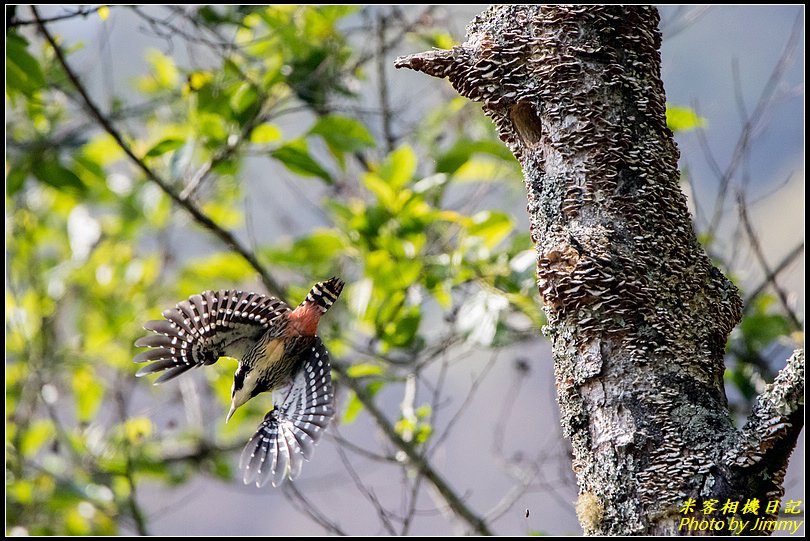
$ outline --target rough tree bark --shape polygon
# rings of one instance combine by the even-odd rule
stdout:
[[[495,121],[499,134],[523,166],[533,240],[536,245],[538,281],[549,323],[544,331],[553,343],[557,392],[564,434],[572,443],[580,494],[576,511],[587,534],[679,534],[680,508],[690,497],[698,502],[695,516],[703,517],[699,504],[709,499],[743,501],[756,497],[762,502],[780,498],[787,462],[803,424],[804,355],[798,351],[758,402],[745,428],[737,430],[729,413],[723,382],[725,342],[742,315],[738,290],[714,267],[695,238],[685,198],[679,188],[678,151],[665,121],[665,97],[660,75],[658,16],[655,8],[643,6],[520,6],[490,7],[468,26],[466,43],[451,50],[436,50],[397,59],[397,65],[448,79],[460,94],[483,103],[484,112]],[[711,517],[727,521],[734,515],[717,513]]]

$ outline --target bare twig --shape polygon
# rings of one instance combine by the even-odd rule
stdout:
[[[390,535],[396,535],[396,531],[390,517],[390,513],[382,504],[377,496],[371,488],[366,486],[354,468],[344,450],[339,446],[337,450],[345,469],[349,474],[356,487],[363,497],[372,505],[386,532]]]
[[[318,511],[318,507],[310,502],[303,494],[293,482],[284,484],[282,489],[289,502],[299,511],[308,516],[314,521],[323,527],[329,533],[342,536],[348,535],[340,526]]]
[[[125,457],[125,466],[123,475],[128,487],[128,494],[126,503],[133,520],[137,533],[142,536],[150,536],[147,526],[145,515],[138,502],[137,497],[137,484],[135,481],[133,473],[133,463],[131,447],[125,444],[122,450]],[[115,397],[120,422],[125,423],[128,417],[127,412],[127,406],[128,398],[125,394],[124,387],[119,385],[116,390]]]
[[[437,6],[429,6],[410,23],[405,25],[389,40],[383,44],[381,49],[367,53],[358,57],[350,67],[350,71],[354,71],[377,55],[383,55],[387,53],[401,42],[407,34],[413,32],[419,27],[425,24],[425,21],[429,20],[431,15]]]
[[[392,116],[386,71],[388,65],[383,50],[386,34],[388,19],[381,14],[377,18],[376,24],[377,28],[377,39],[378,43],[376,59],[376,64],[379,89],[379,98],[384,139],[386,144],[386,150],[389,154],[395,147],[395,139],[392,129]]]
[[[773,284],[778,276],[800,255],[804,252],[804,241],[802,241],[788,252],[776,266],[766,275],[761,283],[751,291],[744,301],[744,312],[750,311],[753,302],[765,289],[769,285]]]
[[[195,25],[197,32],[188,31],[173,23],[171,19],[181,16],[188,20],[193,18],[179,7],[163,6],[170,10],[169,16],[161,19],[146,12],[139,6],[131,6],[130,9],[146,23],[155,37],[164,39],[167,43],[171,44],[174,38],[179,37],[191,43],[198,43],[207,47],[211,50],[216,52],[221,49],[229,50],[233,47],[233,43],[218,36],[216,41],[202,36],[199,25]]]
[[[410,526],[417,512],[416,506],[418,500],[418,496],[421,486],[423,480],[423,476],[417,476],[412,482],[411,484],[407,509],[402,520],[402,527],[399,535],[403,536],[408,534]],[[407,480],[407,473],[404,474]]]
[[[325,435],[326,438],[333,440],[340,445],[360,456],[377,462],[386,463],[398,463],[396,457],[389,455],[384,455],[373,453],[366,449],[355,444],[342,436],[338,427],[333,424],[331,428],[332,435],[328,431]]]
[[[674,14],[665,20],[663,18],[659,27],[662,33],[664,39],[670,39],[674,37],[690,27],[709,11],[710,6],[678,6]]]
[[[441,496],[455,515],[468,524],[475,533],[482,535],[493,535],[485,521],[474,513],[460,497],[455,493],[438,473],[423,456],[419,453],[414,445],[403,440],[395,431],[392,425],[376,405],[373,399],[359,382],[347,374],[345,365],[336,361],[333,365],[333,369],[347,386],[352,389],[365,408],[385,435],[407,458],[411,466],[428,480]]]
[[[793,325],[795,329],[801,329],[802,325],[797,315],[790,305],[786,293],[781,286],[777,283],[775,274],[771,269],[761,247],[759,239],[751,223],[747,213],[746,204],[743,193],[738,193],[737,197],[740,220],[744,227],[755,256],[766,277],[770,277],[769,283],[773,288],[782,305],[783,309]]]
[[[101,5],[94,8],[81,8],[76,11],[69,12],[65,14],[46,18],[36,18],[32,20],[25,20],[12,18],[12,20],[7,22],[7,29],[12,28],[37,24],[41,22],[44,23],[56,22],[70,19],[78,17],[86,17],[95,13],[107,6]]]
[[[462,403],[447,424],[447,427],[444,432],[432,441],[431,449],[428,454],[431,455],[436,451],[447,438],[454,427],[458,425],[457,420],[466,410],[487,374],[495,364],[499,353],[496,349],[492,354],[486,365],[479,375],[474,379]]]
[[[701,146],[707,161],[718,177],[719,184],[717,196],[707,232],[712,237],[720,222],[731,182],[734,175],[749,151],[751,140],[758,131],[773,102],[776,91],[787,70],[794,58],[801,33],[802,17],[797,17],[787,42],[779,59],[763,89],[752,113],[744,119],[743,127],[727,169],[721,171],[711,152],[703,134],[699,130],[698,134],[701,139]],[[741,112],[745,110],[738,99],[738,107]]]

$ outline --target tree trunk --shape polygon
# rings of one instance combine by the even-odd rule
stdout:
[[[655,8],[644,6],[513,6],[491,7],[469,24],[466,43],[451,50],[437,50],[398,59],[396,65],[447,78],[461,95],[480,102],[498,127],[499,135],[522,164],[527,189],[532,238],[536,246],[538,281],[549,323],[544,331],[553,343],[557,393],[563,431],[572,444],[580,495],[576,511],[587,534],[712,534],[684,519],[716,520],[722,535],[754,518],[766,516],[765,502],[780,498],[787,462],[803,423],[804,356],[797,351],[772,387],[760,397],[745,429],[736,429],[728,409],[723,382],[725,340],[742,315],[738,290],[712,264],[697,241],[683,194],[679,191],[678,151],[665,120],[665,96],[660,74],[658,15]],[[756,498],[762,502],[759,515],[741,514],[744,502]],[[717,512],[703,515],[703,502],[718,499]],[[740,502],[738,511],[719,511],[728,500]],[[696,504],[693,512],[680,512],[691,498]]]

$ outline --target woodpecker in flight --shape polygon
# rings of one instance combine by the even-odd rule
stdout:
[[[293,310],[280,299],[258,294],[232,290],[208,291],[190,298],[163,312],[164,319],[146,322],[144,328],[156,333],[135,341],[135,346],[152,348],[135,356],[134,362],[154,361],[139,370],[136,377],[164,371],[154,384],[170,380],[194,367],[213,364],[223,355],[239,360],[231,390],[231,404],[226,423],[238,407],[264,391],[280,391],[281,402],[276,402],[242,452],[240,466],[245,484],[254,482],[261,487],[269,481],[278,487],[287,477],[293,481],[300,473],[303,461],[311,458],[314,447],[335,413],[328,353],[316,333],[319,320],[337,299],[345,285],[339,278],[332,278],[314,285],[303,302]]]

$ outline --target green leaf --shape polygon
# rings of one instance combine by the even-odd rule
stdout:
[[[133,417],[128,419],[124,424],[124,434],[127,440],[132,444],[139,443],[152,435],[153,425],[150,419],[145,417]]]
[[[762,294],[753,303],[753,311],[748,315],[744,316],[740,324],[740,328],[744,342],[749,351],[757,352],[761,350],[779,337],[790,334],[791,325],[788,319],[783,315],[775,313],[769,313],[769,308],[776,300],[772,295]]]
[[[71,170],[62,165],[57,159],[42,157],[34,161],[32,168],[34,175],[42,182],[60,190],[74,190],[84,194],[86,187],[77,175]]]
[[[243,220],[243,215],[239,208],[225,202],[215,201],[206,202],[201,209],[216,223],[227,228],[232,228],[241,224]]]
[[[83,147],[83,154],[88,158],[102,166],[106,166],[116,161],[124,156],[123,151],[113,137],[106,133],[102,133],[92,137]]]
[[[169,137],[160,141],[156,144],[145,154],[145,158],[153,158],[182,147],[185,143],[184,139]]]
[[[354,391],[350,391],[348,403],[344,414],[341,420],[344,424],[349,424],[355,421],[358,415],[364,407],[362,403]],[[365,393],[372,399],[384,385],[384,382],[380,381],[373,381],[365,386]]]
[[[406,311],[404,315],[388,325],[384,328],[385,334],[384,339],[391,347],[400,348],[406,348],[412,345],[417,335],[421,319],[421,314],[418,306],[413,306]]]
[[[331,114],[320,117],[308,134],[322,137],[332,151],[347,152],[352,152],[375,147],[375,140],[363,124],[356,120],[336,114]]]
[[[328,171],[327,171],[311,157],[308,151],[306,143],[302,138],[291,142],[275,150],[270,153],[272,157],[278,160],[289,170],[294,173],[305,176],[314,177],[319,177],[329,184],[333,184],[333,181]]]
[[[394,428],[395,432],[408,442],[412,439],[413,432],[416,427],[415,423],[412,419],[402,418],[395,423]]]
[[[381,366],[377,364],[365,363],[355,364],[347,368],[346,373],[353,378],[357,378],[382,375],[385,373],[385,369]]]
[[[104,393],[104,388],[101,381],[93,372],[89,366],[79,366],[73,373],[71,381],[76,404],[76,410],[78,421],[89,421],[93,418],[97,411]]]
[[[408,145],[403,145],[389,154],[386,158],[381,167],[376,173],[378,177],[388,184],[392,189],[396,190],[401,188],[412,179],[416,169],[417,161],[416,155],[412,148]]]
[[[215,146],[221,145],[227,138],[229,134],[226,120],[218,114],[210,113],[201,113],[199,116],[199,126],[200,132],[210,140],[210,145]]]
[[[232,480],[232,469],[230,461],[226,456],[214,455],[212,467],[212,473],[217,477],[224,480]]]
[[[674,106],[667,104],[666,111],[666,116],[667,126],[674,132],[688,131],[697,128],[701,128],[706,126],[707,122],[705,118],[699,116],[693,109],[686,107]]]
[[[25,431],[22,436],[20,446],[20,453],[24,456],[30,456],[34,454],[50,439],[56,436],[55,430],[51,421],[42,419],[33,421]]]
[[[17,164],[12,164],[6,178],[6,185],[7,195],[12,196],[21,189],[28,175],[28,168],[22,166],[24,165],[19,163]]]
[[[429,403],[425,403],[418,407],[415,412],[416,416],[420,419],[426,418],[430,416],[432,412],[432,407]]]
[[[282,136],[281,131],[277,125],[265,123],[257,126],[251,131],[250,138],[250,142],[257,144],[264,144],[279,140]]]
[[[415,283],[423,269],[423,261],[418,258],[396,261],[392,260],[390,252],[382,250],[377,250],[367,254],[366,265],[366,272],[374,281],[377,287],[384,287],[387,292],[401,291],[406,289]]]
[[[90,187],[106,186],[107,175],[103,167],[93,160],[82,154],[74,154],[73,159],[73,169],[84,185]]]
[[[364,174],[362,178],[364,184],[377,198],[380,203],[386,208],[394,211],[396,208],[397,195],[393,187],[378,176],[377,174],[369,172]]]
[[[358,415],[364,407],[354,391],[350,391],[346,409],[341,419],[342,423],[346,424],[350,424],[355,421]]]
[[[505,213],[493,211],[483,211],[473,215],[473,222],[468,229],[469,235],[480,237],[488,248],[493,248],[512,231],[513,226],[512,219]]]
[[[275,264],[295,268],[299,272],[305,269],[314,275],[323,275],[335,271],[335,259],[343,253],[347,246],[345,237],[339,231],[330,229],[316,229],[313,233],[294,242],[291,246],[286,244],[261,251],[262,255]]]
[[[414,435],[414,439],[417,444],[423,444],[428,441],[428,440],[432,434],[432,426],[427,423],[420,423],[417,427]]]
[[[427,47],[439,49],[451,49],[457,43],[450,34],[433,29],[424,31],[415,34],[415,36],[420,42],[424,43]]]
[[[339,232],[328,229],[316,229],[312,234],[295,242],[293,249],[296,252],[310,260],[330,260],[339,254],[342,253],[346,246],[346,242],[343,236]]]
[[[230,99],[231,108],[238,114],[243,112],[256,103],[258,98],[258,94],[252,84],[245,82],[240,85],[232,95]]]
[[[501,179],[505,176],[505,170],[503,165],[489,158],[480,158],[474,157],[465,162],[457,169],[453,175],[455,180],[461,182],[489,182]]]
[[[228,21],[228,19],[224,17],[215,11],[211,6],[205,6],[198,9],[197,13],[201,18],[203,20],[208,23],[217,24]]]
[[[471,159],[474,154],[479,153],[487,154],[509,162],[514,161],[514,158],[507,148],[503,144],[492,141],[475,141],[463,138],[457,141],[451,148],[437,157],[435,171],[441,173],[453,174],[463,165]]]
[[[39,63],[27,50],[28,42],[22,37],[13,31],[6,34],[6,90],[15,90],[29,96],[45,86],[45,79]]]
[[[724,380],[729,381],[733,383],[746,400],[751,400],[756,397],[757,393],[756,387],[752,381],[753,372],[750,364],[738,361],[732,369],[727,368],[724,374]]]
[[[139,77],[136,84],[139,90],[145,93],[152,93],[162,90],[170,90],[175,88],[180,80],[179,76],[179,72],[172,58],[153,48],[146,50],[145,58],[151,69],[149,75]]]

